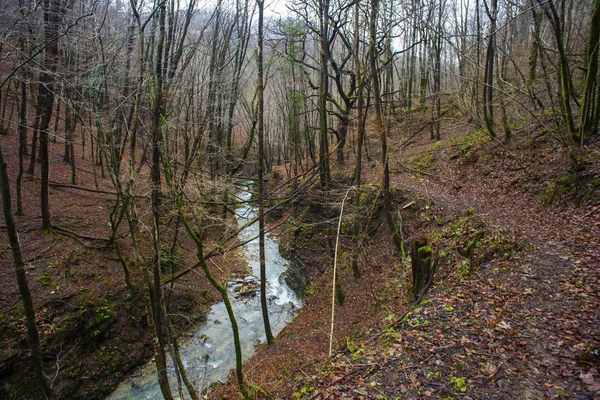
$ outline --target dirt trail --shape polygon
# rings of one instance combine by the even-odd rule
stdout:
[[[428,161],[436,163],[433,172],[416,173],[406,168],[408,163],[392,162],[393,184],[410,197],[422,199],[428,206],[434,221],[440,226],[468,212],[477,216],[491,233],[508,230],[514,233],[522,250],[505,259],[497,257],[475,269],[467,279],[457,279],[450,273],[442,271],[427,299],[392,329],[388,329],[376,342],[365,344],[365,356],[358,361],[348,356],[328,373],[317,378],[312,398],[393,398],[538,399],[553,398],[600,399],[600,221],[600,213],[592,201],[582,207],[562,206],[544,207],[530,179],[548,164],[536,164],[535,158],[522,170],[519,160],[492,142],[484,149],[461,159],[450,146],[441,146]],[[416,147],[396,152],[394,160],[410,160],[412,155],[420,154],[431,146],[423,139]]]
[[[477,399],[600,399],[600,211],[597,193],[578,207],[572,197],[562,196],[556,205],[545,207],[542,200],[546,189],[568,170],[570,158],[565,149],[552,140],[538,135],[532,141],[523,133],[507,146],[490,140],[480,132],[465,131],[464,125],[445,124],[441,142],[431,142],[425,133],[416,137],[410,133],[423,127],[422,114],[409,123],[390,130],[392,183],[408,241],[427,234],[439,252],[440,260],[433,287],[418,307],[410,308],[408,294],[410,287],[409,269],[395,250],[384,223],[380,220],[363,259],[368,276],[353,280],[347,267],[340,278],[349,297],[339,311],[339,336],[334,357],[327,358],[323,342],[327,335],[328,317],[327,274],[316,280],[306,307],[271,348],[261,348],[246,366],[248,379],[264,390],[259,398],[282,399]],[[364,162],[365,183],[376,186],[381,179],[376,137],[370,132],[370,158]],[[231,381],[210,398],[236,397]],[[354,161],[351,153],[345,167],[336,167],[339,176],[349,173]],[[598,160],[587,166],[591,176],[600,177]],[[314,236],[305,254],[319,253]],[[347,242],[344,251],[349,251],[353,243]],[[307,265],[317,264],[308,256]]]

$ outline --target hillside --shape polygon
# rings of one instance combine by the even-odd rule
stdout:
[[[71,166],[63,161],[64,144],[50,143],[52,168],[50,188],[53,229],[47,232],[40,230],[39,195],[39,175],[23,175],[23,196],[24,216],[15,216],[22,251],[26,266],[25,271],[33,300],[45,363],[54,368],[53,383],[59,398],[101,399],[113,390],[122,379],[152,357],[152,332],[147,321],[142,293],[141,278],[143,269],[131,268],[131,277],[136,290],[133,294],[125,284],[123,269],[111,240],[111,230],[108,221],[116,196],[108,176],[103,177],[100,168],[80,146],[76,146],[77,168],[77,185],[71,184]],[[3,278],[0,288],[0,399],[39,399],[33,380],[21,299],[15,279],[15,270],[3,223],[0,233],[0,241],[5,244],[0,255],[0,273]],[[208,306],[219,299],[219,294],[204,277],[196,273],[189,273],[166,287],[172,320],[177,330],[185,335],[205,320]],[[217,255],[211,259],[220,266],[220,277],[226,278],[245,273],[247,264],[234,252],[229,252],[226,258]],[[18,162],[17,136],[1,136],[11,182],[15,182]],[[181,238],[177,253],[178,259],[164,267],[165,276],[180,267],[194,264],[193,245]],[[149,196],[143,195],[138,198],[139,219],[147,225],[149,218]],[[119,235],[126,260],[135,252],[128,243],[129,233],[122,225]],[[139,177],[140,193],[147,193],[148,169],[142,169]],[[145,268],[151,264],[149,249],[151,242],[143,242]],[[213,229],[206,241],[212,244],[222,228]],[[172,221],[167,221],[171,236],[176,230]]]
[[[418,398],[525,399],[558,398],[590,399],[600,397],[600,330],[600,210],[596,188],[600,171],[598,141],[573,155],[545,135],[536,133],[516,137],[509,145],[491,140],[487,135],[467,128],[458,120],[443,124],[441,141],[431,141],[426,133],[413,137],[428,116],[418,112],[392,129],[392,185],[396,188],[395,207],[401,214],[407,241],[428,235],[438,260],[433,286],[419,304],[411,304],[410,262],[396,252],[381,217],[371,221],[374,231],[360,250],[362,278],[353,278],[349,260],[353,245],[347,233],[340,238],[338,278],[346,297],[343,305],[336,304],[334,354],[328,357],[331,310],[331,270],[324,266],[326,243],[312,235],[296,252],[303,259],[313,283],[305,307],[270,348],[263,346],[246,366],[249,381],[257,387],[258,398],[339,399],[407,399]],[[583,166],[576,174],[587,182],[580,187],[566,186],[575,156]],[[348,186],[339,182],[332,191],[332,219]],[[378,179],[379,164],[375,155],[369,164],[365,188]],[[208,398],[219,398],[225,392],[235,398],[232,384]],[[338,165],[335,176],[341,179],[352,172]],[[291,221],[301,218],[303,207],[292,211]],[[373,150],[377,147],[376,137],[370,138]]]

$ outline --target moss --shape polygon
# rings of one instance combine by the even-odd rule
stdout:
[[[477,130],[465,136],[455,139],[450,142],[450,147],[456,152],[450,159],[459,159],[468,164],[474,164],[478,159],[477,153],[485,144],[491,141],[491,139],[485,130]]]
[[[52,282],[52,280],[50,276],[46,275],[42,275],[38,277],[38,281],[44,285],[45,286],[50,286]]]
[[[427,104],[418,104],[418,105],[412,108],[413,109],[409,111],[412,113],[416,113],[428,111],[429,107]]]
[[[429,238],[422,238],[411,242],[411,260],[413,279],[413,293],[416,298],[425,287],[433,272],[432,267],[432,248],[429,244]]]
[[[340,283],[336,283],[335,290],[336,298],[337,302],[340,306],[344,304],[345,302],[345,294],[342,287]]]
[[[99,338],[107,337],[109,329],[117,319],[117,313],[113,310],[113,306],[105,299],[98,303],[88,299],[82,304],[66,315],[58,325],[57,330],[58,335],[64,337],[76,337],[80,340],[89,342]]]
[[[410,161],[411,166],[415,169],[422,172],[433,173],[437,168],[437,161],[436,156],[434,152],[430,150],[428,150],[412,158]]]
[[[295,256],[290,258],[289,266],[282,275],[282,278],[286,283],[294,292],[299,298],[304,299],[309,293],[310,287],[311,285],[307,275],[306,265]]]
[[[354,175],[352,170],[348,170],[340,167],[335,167],[331,172],[331,179],[338,184],[345,185],[352,185],[354,181]]]
[[[487,226],[481,217],[476,214],[471,210],[467,210],[467,212],[455,222],[433,232],[430,236],[435,245],[440,246],[440,258],[442,253],[447,260],[453,252],[460,257],[453,259],[457,274],[462,278],[468,277],[475,268],[494,259],[508,257],[521,249],[518,239],[512,232],[504,229],[492,229]]]
[[[542,195],[542,201],[545,206],[551,206],[559,202],[564,203],[570,200],[574,200],[579,206],[588,200],[594,195],[597,188],[600,187],[600,178],[596,178],[582,177],[575,173],[571,172],[567,172],[552,182],[548,184]]]
[[[579,203],[582,204],[593,196],[595,192],[600,186],[600,178],[596,178],[589,181],[585,186],[585,190],[583,194],[581,195]]]

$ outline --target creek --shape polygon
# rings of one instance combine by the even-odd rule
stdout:
[[[204,324],[187,341],[180,343],[180,353],[190,379],[199,393],[213,382],[226,380],[230,370],[235,367],[235,355],[232,331],[224,303],[222,301],[212,306]],[[247,360],[253,353],[255,345],[266,340],[258,291],[259,285],[259,258],[258,221],[240,232],[239,239],[243,242],[249,241],[243,247],[242,251],[252,273],[245,277],[229,281],[227,287],[239,328],[243,359]],[[292,319],[302,304],[295,294],[281,278],[282,273],[287,270],[288,262],[279,254],[278,244],[267,234],[265,240],[265,250],[267,277],[267,293],[270,323],[274,335],[278,334]],[[163,399],[157,379],[155,365],[152,360],[137,371],[128,379],[120,384],[106,400],[155,399]],[[251,196],[250,187],[237,193],[242,206],[237,209],[238,217],[238,224],[240,228],[257,216],[257,207],[250,203]],[[175,397],[178,393],[174,367],[171,361],[168,366],[170,383]]]

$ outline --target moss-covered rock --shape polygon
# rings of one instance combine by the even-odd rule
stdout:
[[[285,283],[289,286],[300,299],[304,299],[308,290],[310,287],[310,282],[307,275],[307,270],[306,266],[300,259],[296,257],[292,257],[289,261],[289,265],[286,271],[282,274],[282,278]]]
[[[563,202],[569,199],[575,199],[576,202],[581,205],[592,196],[598,187],[600,187],[600,178],[596,178],[592,177],[588,178],[580,176],[573,172],[567,172],[548,185],[542,196],[543,205],[550,206],[558,202]]]

